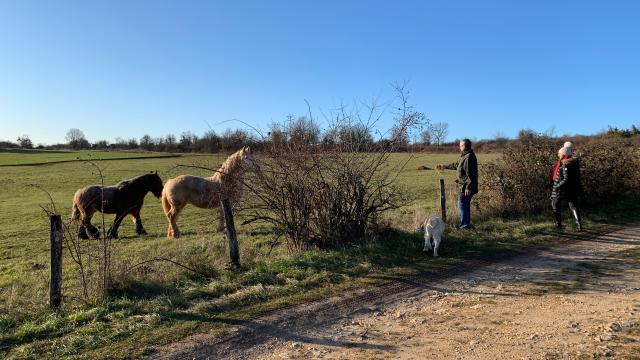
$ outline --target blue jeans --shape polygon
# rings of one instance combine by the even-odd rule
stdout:
[[[471,213],[470,206],[473,195],[465,196],[464,194],[460,194],[458,198],[458,206],[460,214],[460,228],[462,229],[467,228],[471,226]]]

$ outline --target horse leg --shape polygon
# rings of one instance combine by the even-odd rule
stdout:
[[[169,223],[168,227],[167,238],[171,239],[172,238],[179,238],[181,234],[176,221],[180,212],[182,208],[175,205],[176,204],[171,204],[171,208],[166,214]]]
[[[79,226],[78,231],[78,237],[85,240],[89,238],[88,234],[87,234],[85,225],[81,223]]]
[[[79,238],[84,239],[89,239],[86,229],[87,229],[86,223],[88,222],[90,226],[90,214],[89,216],[89,220],[87,220],[87,216],[84,212],[80,210],[74,202],[73,208],[72,219],[79,222],[78,231],[77,233]]]
[[[224,210],[221,204],[218,207],[219,212],[218,217],[218,219],[217,232],[223,232],[225,229],[225,219]]]
[[[116,213],[116,216],[112,225],[109,229],[107,234],[108,238],[113,238],[117,239],[118,237],[118,229],[123,219],[126,215],[127,214],[121,213]]]
[[[138,209],[130,214],[133,217],[135,226],[135,230],[138,235],[147,235],[147,231],[144,228],[141,220],[140,213],[140,209]]]
[[[92,237],[97,240],[100,236],[100,231],[91,223],[91,219],[93,214],[89,215],[86,215],[82,221],[82,227],[87,229]],[[79,235],[82,237],[80,234]]]

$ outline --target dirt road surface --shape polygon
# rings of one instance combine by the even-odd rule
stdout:
[[[472,263],[445,269],[441,275],[391,279],[380,286],[360,290],[314,303],[287,308],[251,321],[220,320],[234,326],[224,337],[202,334],[158,350],[151,359],[424,359],[592,359],[597,358],[640,359],[640,225],[630,225],[602,234],[587,231],[576,237],[560,236],[555,246],[506,259]]]

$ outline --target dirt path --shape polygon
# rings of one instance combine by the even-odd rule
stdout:
[[[604,357],[640,359],[640,225],[625,227],[608,234],[586,234],[576,239],[559,239],[559,246],[492,263],[473,263],[448,269],[438,276],[393,279],[379,287],[361,290],[315,303],[292,307],[252,321],[228,322],[235,325],[234,330],[224,337],[214,337],[205,334],[196,336],[166,348],[151,357],[157,359],[198,358],[227,359],[317,358],[342,359],[404,358],[409,359],[437,358],[484,359],[498,358],[511,359],[588,359]]]

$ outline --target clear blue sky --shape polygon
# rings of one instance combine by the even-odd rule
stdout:
[[[285,1],[54,1],[0,0],[0,140],[13,140],[25,133],[36,143],[62,143],[68,128],[80,128],[90,140],[173,135],[188,130],[200,135],[208,129],[207,122],[217,131],[244,126],[239,123],[221,123],[236,118],[260,128],[274,120],[283,120],[287,114],[305,115],[307,99],[317,117],[343,102],[364,101],[377,97],[385,101],[393,96],[389,83],[407,81],[412,90],[412,103],[434,121],[450,123],[450,138],[489,138],[498,132],[513,137],[524,126],[541,132],[555,126],[556,134],[593,133],[612,125],[622,127],[640,123],[640,1],[385,1],[307,0]]]

